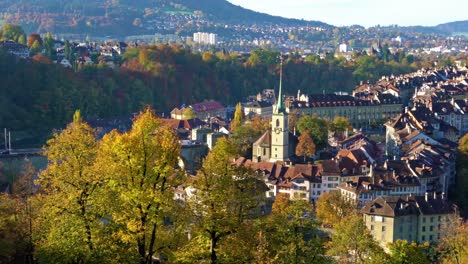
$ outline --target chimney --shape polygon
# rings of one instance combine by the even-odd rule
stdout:
[[[429,193],[427,192],[425,192],[425,201],[428,202],[428,197]]]

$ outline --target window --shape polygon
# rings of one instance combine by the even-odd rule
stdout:
[[[279,119],[277,119],[276,122],[276,127],[279,127],[280,125]]]
[[[422,232],[425,232],[426,230],[425,226],[422,226]]]
[[[433,241],[433,235],[430,235],[429,238],[430,241]]]
[[[374,216],[371,216],[371,222],[374,222]]]
[[[431,217],[430,220],[431,223],[435,222],[434,221],[434,217]]]
[[[422,239],[422,243],[423,242],[426,240],[424,235],[423,234],[421,241]]]
[[[433,226],[430,226],[430,231],[433,231]]]
[[[423,217],[422,222],[425,223],[426,221],[426,217]]]
[[[386,227],[384,226],[382,226],[382,232],[385,232],[386,231]]]
[[[370,230],[373,231],[374,229],[374,225],[371,225]]]
[[[441,222],[442,218],[441,216],[438,216],[438,221]]]

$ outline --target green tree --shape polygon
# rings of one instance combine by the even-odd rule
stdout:
[[[352,129],[353,129],[348,119],[344,117],[340,116],[338,116],[334,118],[331,124],[331,130],[335,132],[335,131],[342,132],[347,131],[345,130],[352,131]]]
[[[25,33],[21,26],[12,24],[6,24],[2,29],[0,32],[0,39],[10,40],[23,44],[25,44]]]
[[[85,262],[98,261],[102,252],[101,244],[103,237],[101,231],[104,227],[99,218],[102,214],[99,210],[98,195],[100,186],[103,182],[102,174],[96,172],[93,168],[96,156],[97,144],[95,136],[96,132],[88,125],[82,121],[80,112],[76,111],[72,121],[63,132],[54,134],[53,138],[48,141],[44,149],[48,162],[47,168],[40,173],[37,183],[40,187],[41,193],[37,198],[37,202],[41,204],[35,237],[37,251],[40,260],[50,263],[77,262]]]
[[[232,135],[231,133],[230,139],[234,146],[235,146],[237,153],[243,156],[247,157],[251,156],[252,145],[258,138],[261,134],[262,133],[256,130],[251,126],[247,124],[245,124],[236,128],[236,129]]]
[[[235,110],[234,117],[231,123],[231,132],[233,132],[242,124],[243,116],[242,106],[241,103],[238,103],[236,106]]]
[[[331,236],[331,240],[329,243],[329,254],[335,256],[339,256],[349,263],[366,263],[374,254],[378,253],[382,250],[373,238],[368,229],[367,229],[361,216],[353,214],[342,219],[339,223],[334,226],[334,231]]]
[[[45,51],[45,55],[51,59],[54,54],[54,41],[50,32],[48,32],[45,37],[44,40],[44,46],[43,44]]]
[[[32,45],[30,49],[30,51],[33,55],[34,54],[38,53],[42,51],[42,46],[37,39]]]
[[[314,218],[312,205],[306,201],[299,200],[289,201],[288,197],[278,194],[273,205],[274,211],[264,219],[258,220],[257,246],[255,250],[255,254],[256,263],[327,263],[332,262],[324,255],[323,241],[319,238],[316,225]]]
[[[177,237],[178,225],[177,218],[172,216],[177,210],[177,204],[174,198],[172,187],[179,185],[183,179],[176,169],[180,151],[180,145],[177,137],[169,127],[162,125],[161,121],[157,119],[151,109],[147,109],[138,115],[133,123],[131,130],[126,133],[112,132],[103,138],[99,148],[97,162],[100,174],[104,175],[106,192],[109,198],[110,221],[116,227],[112,235],[118,238],[119,244],[125,245],[123,255],[137,253],[137,261],[142,264],[153,263],[153,258],[168,254],[168,249],[171,245],[173,237]],[[173,227],[169,226],[165,221],[172,221]]]
[[[468,226],[467,222],[463,220],[457,216],[453,216],[447,224],[447,225],[443,227],[442,231],[443,236],[439,242],[438,247],[438,251],[441,255],[442,263],[454,263],[459,264],[468,262]]]
[[[37,40],[38,44],[39,45],[42,47],[43,43],[43,41],[39,34],[35,33],[33,33],[28,36],[27,45],[29,48],[33,48],[32,47]]]
[[[468,169],[466,165],[464,165],[468,163],[468,134],[465,134],[459,141],[458,152],[456,158],[457,175],[456,176],[456,184],[454,188],[454,195],[457,205],[460,206],[462,212],[464,213],[468,212],[468,192],[466,192],[466,188],[468,188]]]
[[[66,39],[64,46],[64,54],[65,58],[71,62],[72,62],[72,49],[69,41],[67,40]]]
[[[245,221],[249,215],[255,212],[264,196],[263,184],[253,172],[247,168],[243,167],[237,167],[231,163],[231,158],[236,155],[235,146],[229,141],[223,138],[218,141],[215,147],[208,155],[204,162],[193,183],[193,187],[196,191],[189,199],[189,204],[193,217],[196,230],[209,242],[209,251],[204,253],[202,251],[199,255],[208,255],[211,263],[220,263],[218,254],[220,242],[227,239],[241,229],[245,227]]]
[[[302,134],[308,131],[311,137],[319,150],[324,149],[327,145],[328,136],[327,123],[325,120],[318,117],[317,116],[305,115],[298,120],[297,125],[298,130]]]
[[[196,112],[192,109],[194,108],[188,107],[186,107],[183,112],[183,119],[188,120],[192,119],[196,117]]]
[[[389,243],[390,258],[386,263],[399,264],[427,264],[432,263],[428,257],[427,251],[429,247],[429,243],[422,244],[418,244],[414,242],[409,242],[405,240],[398,240],[393,243]]]
[[[329,226],[333,226],[339,223],[341,219],[350,216],[356,212],[356,204],[342,197],[338,191],[332,191],[327,193],[323,193],[318,199],[316,209],[317,219],[323,224]]]
[[[304,163],[306,160],[306,158],[315,155],[316,146],[315,145],[308,131],[306,130],[305,132],[300,135],[298,144],[296,147],[296,155],[305,157],[304,158]]]

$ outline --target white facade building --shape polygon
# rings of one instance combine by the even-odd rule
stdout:
[[[193,34],[193,41],[199,44],[217,45],[217,34],[204,32],[197,32]]]

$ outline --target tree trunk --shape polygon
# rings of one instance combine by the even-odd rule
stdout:
[[[138,242],[138,251],[140,258],[140,264],[147,264],[146,254],[145,249],[145,245],[144,240],[142,243],[139,239]]]
[[[211,248],[210,246],[211,254],[211,264],[216,264],[217,262],[216,246],[218,238],[217,239],[216,234],[217,233],[214,232],[210,233],[211,239]]]

